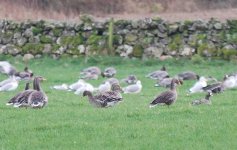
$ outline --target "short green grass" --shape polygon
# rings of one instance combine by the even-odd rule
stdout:
[[[54,60],[47,58],[32,60],[29,66],[36,74],[44,76],[48,80],[41,85],[49,98],[48,106],[40,110],[26,109],[16,109],[5,105],[8,99],[25,87],[22,81],[17,91],[0,93],[1,97],[0,102],[0,114],[1,118],[0,129],[0,149],[4,150],[15,149],[23,150],[50,149],[112,149],[172,149],[198,149],[237,149],[237,98],[236,100],[237,90],[230,90],[212,97],[212,106],[200,106],[194,107],[190,105],[191,100],[205,96],[202,94],[194,94],[190,96],[186,96],[186,92],[192,85],[196,81],[188,81],[178,88],[179,97],[176,103],[169,107],[161,106],[150,109],[148,107],[153,98],[166,89],[154,87],[154,81],[143,77],[150,72],[159,69],[162,65],[166,65],[170,74],[174,75],[180,72],[188,70],[192,70],[202,75],[210,75],[215,77],[220,80],[225,73],[229,73],[237,71],[236,63],[218,60],[206,61],[199,64],[194,64],[190,61],[185,59],[163,61],[151,60],[147,61],[123,59],[115,57],[111,58],[103,57],[89,58],[86,65],[83,58],[71,59],[73,58],[63,58],[59,60]],[[70,92],[51,90],[50,86],[63,83],[72,83],[77,80],[81,69],[92,65],[96,65],[103,69],[109,66],[113,66],[119,71],[116,77],[120,79],[130,74],[136,74],[143,84],[143,89],[141,93],[136,95],[123,95],[124,101],[118,105],[112,108],[101,109],[92,107],[86,98],[75,95]],[[0,60],[8,60],[19,69],[24,69],[24,63],[20,60],[11,58],[1,57]],[[104,79],[100,78],[98,81],[88,81],[97,87]],[[0,75],[1,80],[7,77]]]

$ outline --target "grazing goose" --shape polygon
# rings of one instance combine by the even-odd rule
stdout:
[[[87,91],[94,92],[95,89],[94,88],[91,84],[87,83],[85,83],[85,84],[77,89],[74,93],[74,94],[79,95],[83,94],[84,91]]]
[[[180,84],[179,80],[178,80],[174,78],[174,80],[173,78],[170,86],[170,90],[163,92],[150,103],[150,108],[157,106],[155,105],[165,104],[169,106],[169,105],[173,104],[176,100],[177,99],[176,84],[180,85]]]
[[[52,88],[50,89],[63,90],[68,90],[69,88],[67,84],[64,83],[60,85],[55,85],[49,88]]]
[[[7,105],[12,105],[18,102],[21,97],[22,97],[24,92],[28,90],[29,90],[29,84],[31,83],[27,82],[25,86],[25,91],[23,91],[19,93],[9,100],[6,104]]]
[[[121,90],[120,86],[117,84],[113,84],[112,87],[112,91],[107,92],[99,94],[100,95],[93,96],[91,92],[89,91],[85,91],[83,92],[83,96],[88,96],[88,99],[91,104],[96,107],[111,107],[120,102],[121,100],[122,102],[122,95],[120,94]]]
[[[141,92],[142,88],[142,85],[140,80],[139,80],[135,83],[137,84],[129,85],[128,86],[123,88],[123,91],[125,94],[130,93],[137,93]]]
[[[135,84],[137,81],[137,77],[134,75],[130,75],[126,78],[121,80],[121,81],[126,83],[130,85],[133,84]]]
[[[8,74],[6,75],[11,76],[15,74],[16,72],[16,70],[9,62],[5,61],[0,61],[0,73],[4,74]]]
[[[173,79],[174,78],[165,78],[161,80],[157,82],[158,83],[154,85],[157,87],[162,86],[160,87],[170,88],[171,83]],[[183,84],[183,80],[181,79],[176,79],[179,80],[180,84]]]
[[[198,80],[199,79],[199,75],[198,75],[195,73],[191,71],[188,71],[180,73],[177,75],[179,79],[186,80]]]
[[[116,78],[109,78],[104,82],[108,82],[112,85],[113,84],[119,84],[119,80]]]
[[[84,86],[85,82],[84,80],[80,79],[78,81],[68,86],[69,90],[71,91],[75,91],[79,88],[83,86]]]
[[[106,82],[100,85],[99,86],[96,90],[100,93],[102,93],[107,92],[111,90],[111,85],[107,80]]]
[[[160,70],[156,71],[153,72],[148,74],[148,75],[145,76],[148,78],[150,78],[156,80],[162,80],[164,78],[170,77],[169,76],[168,72],[167,72],[165,67],[163,66]]]
[[[93,67],[89,67],[87,68],[82,70],[80,74],[82,75],[89,74],[87,73],[92,74],[100,75],[101,73],[101,72],[100,68],[99,68],[95,66],[91,66]]]
[[[17,77],[13,76],[9,77],[11,78],[5,80],[0,83],[1,87],[0,85],[0,91],[14,91],[16,88],[17,90],[17,88],[19,84],[19,79]]]
[[[204,77],[200,77],[200,78],[189,90],[190,95],[192,93],[203,92],[203,89],[202,88],[207,86],[207,79]]]
[[[115,68],[111,67],[107,68],[104,70],[105,71],[101,73],[102,77],[105,77],[110,78],[114,76],[117,72]]]
[[[212,104],[210,98],[212,96],[213,96],[211,92],[208,92],[204,99],[201,99],[192,101],[191,105],[192,104],[193,105],[197,105],[204,104],[211,105]]]
[[[40,85],[40,82],[46,79],[42,78],[44,77],[37,76],[39,77],[35,77],[33,82],[33,86],[34,90],[29,96],[28,99],[28,103],[29,107],[34,108],[42,108],[47,105],[48,101],[48,98],[42,89]]]

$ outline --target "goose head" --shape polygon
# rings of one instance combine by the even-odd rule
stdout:
[[[86,96],[92,96],[92,93],[89,91],[84,91],[83,93],[83,97]]]
[[[119,84],[114,83],[113,85],[112,83],[111,89],[112,91],[123,92],[123,91]]]

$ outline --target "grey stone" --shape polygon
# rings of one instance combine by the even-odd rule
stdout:
[[[78,49],[80,53],[80,54],[84,54],[86,49],[84,45],[80,45],[79,44]]]
[[[43,53],[45,54],[49,54],[50,53],[52,48],[51,44],[45,44],[44,46]]]
[[[28,38],[32,37],[33,35],[32,28],[28,28],[28,30],[27,28],[23,34],[23,36],[27,37]]]
[[[27,39],[23,37],[19,38],[17,40],[17,45],[19,46],[23,46],[27,41]]]
[[[129,43],[129,42],[133,42],[137,40],[138,36],[137,38],[137,35],[133,34],[127,34],[125,37],[125,41]]]
[[[14,32],[13,38],[17,39],[21,38],[21,33],[20,32],[16,32],[15,34]]]
[[[116,50],[117,54],[118,52],[120,56],[123,57],[128,57],[131,53],[132,55],[133,49],[133,47],[129,45],[125,45],[127,44],[119,46]]]
[[[36,56],[35,54],[35,58],[39,59],[40,58],[43,56],[41,54],[37,54]]]
[[[180,54],[182,56],[191,56],[193,52],[194,54],[195,50],[195,49],[190,47],[187,45],[185,45],[182,50]]]
[[[163,51],[163,49],[158,47],[150,46],[152,47],[149,47],[144,50],[144,54],[143,55],[148,58],[158,58],[162,55]]]
[[[222,28],[222,24],[219,22],[218,22],[214,24],[214,28],[217,30],[221,30]]]
[[[34,57],[33,55],[28,53],[29,54],[25,54],[23,57],[23,61],[25,62],[28,61],[35,58]]]

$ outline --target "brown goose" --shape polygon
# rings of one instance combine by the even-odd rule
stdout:
[[[199,79],[199,75],[198,75],[195,73],[191,71],[188,71],[180,73],[176,76],[179,76],[177,77],[183,80],[198,80]]]
[[[44,107],[47,104],[48,100],[47,96],[45,94],[42,90],[40,86],[40,82],[44,80],[46,80],[42,77],[35,77],[33,83],[33,90],[29,89],[23,92],[21,96],[17,98],[17,101],[18,102],[14,103],[14,107],[25,107],[40,108]]]
[[[122,101],[122,95],[120,94],[121,90],[120,86],[117,84],[113,84],[112,87],[112,91],[102,93],[98,95],[95,96],[94,97],[90,91],[85,91],[83,92],[83,96],[88,96],[88,99],[91,104],[96,107],[111,107],[118,103]]]
[[[157,97],[150,103],[150,108],[155,107],[157,105],[161,104],[165,104],[169,106],[169,105],[173,104],[176,100],[177,99],[176,84],[180,85],[180,84],[179,80],[178,80],[174,78],[175,79],[172,79],[170,87],[170,90],[166,91],[162,93]]]
[[[117,72],[115,68],[111,67],[109,67],[105,69],[104,72],[101,73],[101,76],[104,77],[110,78],[114,76]]]
[[[169,75],[167,71],[166,70],[165,66],[163,66],[160,70],[152,72],[146,75],[147,78],[150,78],[156,80],[161,80],[165,78],[169,77]]]
[[[28,90],[29,90],[29,82],[27,82],[25,86],[25,91],[23,91],[19,93],[9,100],[6,104],[7,105],[12,105],[18,102],[18,100],[22,97],[24,92]]]
[[[204,99],[201,99],[192,101],[191,105],[192,104],[193,105],[197,105],[204,104],[211,105],[211,102],[210,97],[213,96],[211,92],[208,92]]]
[[[33,85],[34,90],[29,96],[28,101],[28,105],[33,108],[43,108],[48,102],[48,98],[42,89],[40,85],[40,81],[46,80],[42,77],[35,77]]]
[[[33,72],[32,71],[27,68],[29,67],[25,67],[24,69],[25,70],[21,72],[17,72],[16,71],[15,76],[20,77],[20,79],[24,80],[28,80],[32,78],[33,76]]]

